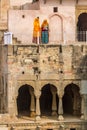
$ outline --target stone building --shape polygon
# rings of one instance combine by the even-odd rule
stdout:
[[[87,44],[86,46],[87,38],[87,0],[24,0],[0,0],[0,63],[0,130],[49,130],[87,130]],[[36,17],[39,17],[40,25],[41,25],[44,19],[47,19],[49,26],[49,40],[48,44],[36,44],[32,42],[33,32],[33,22]],[[12,40],[11,37],[11,32],[12,34]],[[7,35],[10,34],[10,37]]]

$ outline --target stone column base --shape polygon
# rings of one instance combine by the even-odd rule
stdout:
[[[82,121],[83,120],[85,119],[83,113],[81,116]]]
[[[30,113],[30,117],[35,117],[36,115],[35,111],[31,111]]]
[[[36,121],[40,121],[41,120],[40,116],[36,116]]]
[[[64,117],[61,115],[59,115],[58,120],[62,121],[63,119],[64,121]]]

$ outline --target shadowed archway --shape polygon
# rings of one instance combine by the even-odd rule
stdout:
[[[58,104],[58,100],[57,91],[56,87],[50,84],[47,84],[44,86],[43,87],[41,91],[42,91],[40,99],[40,103],[41,113],[42,116],[51,116],[52,114],[54,112],[54,114],[53,114],[54,116],[56,112],[57,114]],[[54,97],[56,101],[55,100],[56,108],[55,112],[53,110],[53,106],[52,108],[53,102],[53,91],[55,93],[54,96]]]
[[[30,114],[30,110],[31,100],[30,89],[34,89],[29,85],[25,84],[26,85],[21,86],[18,91],[17,104],[18,112],[18,116],[29,116]]]
[[[79,87],[75,84],[71,83],[72,84],[67,85],[65,88],[63,99],[63,106],[64,114],[67,115],[71,115],[80,116],[81,112],[81,99],[79,91]]]

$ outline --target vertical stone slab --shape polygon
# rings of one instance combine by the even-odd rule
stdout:
[[[0,13],[1,19],[7,19],[7,12],[9,8],[10,4],[10,1],[8,0],[1,0],[0,2],[1,6]]]

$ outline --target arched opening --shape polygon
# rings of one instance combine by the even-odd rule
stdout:
[[[78,18],[77,29],[77,35],[78,41],[87,41],[87,13],[84,13],[80,14]]]
[[[26,85],[21,86],[18,91],[17,104],[18,112],[18,116],[30,116],[30,110],[31,112],[30,108],[31,102],[31,98],[30,89],[32,92],[33,88],[29,85],[25,84]]]
[[[63,29],[62,31],[63,26],[61,17],[58,15],[54,15],[50,17],[49,24],[49,31],[50,29],[49,34],[49,42],[58,42],[63,40]]]
[[[71,115],[80,116],[81,110],[81,99],[79,91],[79,87],[76,85],[72,83],[72,84],[67,85],[65,88],[63,99],[63,106],[64,114],[67,115]]]
[[[45,84],[47,85],[43,86],[42,90],[40,91],[42,91],[40,99],[40,103],[41,113],[42,116],[51,116],[53,112],[55,116],[55,113],[57,113],[58,105],[58,100],[57,91],[56,87],[50,84]],[[55,105],[55,109],[54,106],[52,105],[56,104]],[[54,100],[55,98],[56,101],[54,102]],[[54,91],[54,96],[53,94]],[[54,103],[53,104],[53,101]]]

